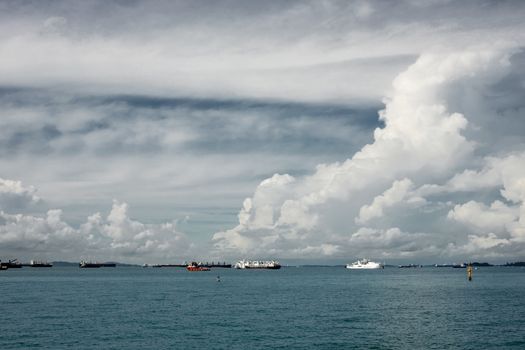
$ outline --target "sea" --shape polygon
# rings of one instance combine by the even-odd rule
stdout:
[[[475,270],[472,281],[467,280],[465,269],[441,268],[386,268],[382,270],[348,270],[343,267],[284,267],[279,270],[239,270],[218,268],[208,272],[189,272],[181,268],[119,267],[81,270],[77,267],[27,268],[0,271],[0,349],[105,349],[440,349],[525,349],[525,267],[481,267]]]

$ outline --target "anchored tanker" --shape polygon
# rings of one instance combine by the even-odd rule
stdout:
[[[348,269],[377,269],[384,268],[384,265],[380,263],[374,262],[367,259],[363,259],[355,262],[351,264],[347,264],[346,267]]]
[[[79,266],[81,268],[91,268],[110,267],[116,267],[116,263],[100,263],[96,262],[80,261]]]
[[[281,267],[280,263],[277,261],[272,260],[270,261],[255,261],[239,260],[234,266],[234,268],[239,269],[280,269]]]

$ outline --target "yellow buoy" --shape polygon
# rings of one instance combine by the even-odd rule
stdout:
[[[469,281],[473,281],[472,280],[473,269],[471,264],[469,264],[467,268],[467,276]]]

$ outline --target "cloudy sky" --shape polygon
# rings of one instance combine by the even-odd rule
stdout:
[[[525,3],[520,1],[14,1],[0,1],[0,259],[113,260],[128,262],[177,262],[189,259],[277,258],[286,261],[327,261],[348,262],[364,256],[383,261],[440,262],[479,260],[499,262],[525,259]]]

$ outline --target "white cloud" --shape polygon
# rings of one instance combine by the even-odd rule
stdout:
[[[262,211],[274,213],[273,221],[268,221],[266,227],[272,228],[262,231],[253,230],[254,217],[245,218],[235,229],[215,234],[214,239],[217,248],[241,249],[245,252],[251,249],[286,250],[286,246],[313,246],[312,241],[318,244],[340,242],[347,231],[335,228],[331,222],[334,218],[330,211],[337,211],[337,205],[347,210],[334,220],[345,223],[350,230],[353,226],[348,219],[356,216],[360,209],[359,224],[382,215],[384,209],[402,200],[410,201],[409,196],[421,203],[425,200],[416,194],[409,194],[415,180],[420,183],[429,179],[439,180],[446,178],[462,167],[463,162],[473,156],[475,145],[461,134],[468,124],[466,117],[462,114],[447,110],[449,89],[456,89],[463,84],[480,84],[480,90],[490,81],[497,81],[508,64],[507,51],[495,51],[474,50],[445,54],[423,54],[415,64],[395,79],[392,95],[386,100],[386,109],[380,113],[386,127],[374,131],[374,143],[365,146],[350,159],[344,162],[318,166],[314,174],[294,181],[293,185],[282,183],[272,189],[283,194],[279,201],[251,204],[250,212]],[[384,192],[369,204],[365,205],[372,194],[382,187]],[[408,178],[392,184],[392,188],[385,191],[385,187],[397,178]]]
[[[5,256],[12,256],[17,257],[21,260],[28,260],[38,256],[44,256],[49,259],[67,259],[73,261],[84,259],[115,260],[141,263],[148,259],[159,261],[188,259],[191,253],[192,246],[187,237],[177,230],[176,222],[171,222],[160,224],[145,224],[131,219],[127,212],[128,208],[126,203],[114,201],[113,207],[105,220],[100,213],[93,214],[77,229],[62,220],[62,211],[57,209],[49,210],[44,217],[20,214],[14,215],[0,212],[0,255]]]
[[[483,187],[494,188],[500,188],[501,196],[512,204],[506,204],[498,200],[493,202],[489,208],[482,203],[471,201],[462,205],[458,205],[448,214],[449,218],[478,228],[485,231],[496,230],[502,231],[503,229],[512,232],[508,225],[516,226],[523,222],[523,205],[525,201],[525,153],[516,153],[505,157],[497,158],[493,157],[487,158],[484,166],[480,172],[468,170],[454,177],[445,187],[449,190],[454,189],[458,191],[471,190],[479,190]]]
[[[478,252],[480,249],[485,250],[495,247],[509,245],[510,243],[508,239],[504,239],[498,238],[494,233],[490,233],[485,236],[481,236],[469,235],[469,242],[466,247],[467,251]]]
[[[493,232],[505,232],[509,224],[517,219],[519,211],[518,207],[510,207],[499,201],[495,201],[488,207],[481,203],[473,201],[470,201],[461,205],[457,205],[448,213],[447,218],[460,222],[482,233]]]
[[[383,216],[384,210],[401,202],[405,202],[408,204],[419,206],[425,204],[425,199],[414,195],[413,191],[413,183],[410,179],[404,178],[406,179],[394,181],[391,188],[387,189],[382,195],[376,196],[371,204],[362,206],[359,211],[359,216],[354,220],[359,224],[364,224],[374,218]]]
[[[361,227],[354,233],[350,237],[347,243],[350,250],[362,256],[372,255],[377,257],[406,256],[414,255],[412,256],[422,255],[425,250],[429,248],[427,242],[429,234],[420,233],[410,233],[404,232],[396,227],[385,229],[375,229],[367,227]]]
[[[453,243],[449,244],[446,251],[449,255],[456,256],[462,256],[464,261],[469,256],[469,260],[480,258],[486,259],[487,258],[507,258],[511,251],[518,252],[518,256],[523,253],[525,246],[513,244],[509,239],[499,238],[495,233],[489,233],[485,235],[468,235],[468,242],[462,245],[457,245]]]
[[[33,205],[38,204],[41,200],[36,194],[36,190],[33,186],[25,187],[23,186],[21,181],[17,181],[0,178],[0,209],[9,212],[20,210]]]

